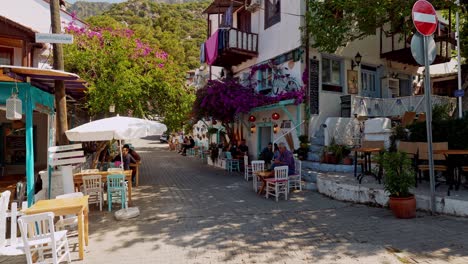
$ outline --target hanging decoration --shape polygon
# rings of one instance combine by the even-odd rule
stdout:
[[[254,115],[250,115],[248,120],[250,121],[248,122],[255,122],[256,121],[256,117]]]
[[[15,80],[16,90],[14,93],[12,88],[12,93],[10,97],[6,100],[6,119],[11,120],[21,120],[22,118],[22,103],[21,99],[18,98],[18,92],[19,94],[18,87],[16,81],[16,77]]]
[[[275,113],[272,114],[272,118],[273,120],[277,120],[281,117],[280,116],[279,114],[275,112]]]

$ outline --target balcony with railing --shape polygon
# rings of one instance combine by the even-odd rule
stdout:
[[[409,34],[403,33],[387,34],[384,29],[381,28],[380,35],[380,57],[392,61],[400,62],[400,63],[418,66],[419,65],[414,59],[411,52],[411,41],[413,33]],[[451,58],[451,53],[456,44],[456,40],[454,37],[454,33],[450,31],[450,26],[439,21],[437,31],[433,34],[436,47],[436,56],[433,64],[437,64],[449,62]]]
[[[228,28],[226,29],[219,29],[217,34],[213,34],[210,38],[218,38],[217,52],[214,60],[210,65],[224,67],[229,67],[237,65],[243,62],[258,56],[258,34],[245,32],[239,30],[234,28]],[[208,50],[209,45],[207,45],[207,53],[211,52]],[[209,38],[206,43],[210,42]]]

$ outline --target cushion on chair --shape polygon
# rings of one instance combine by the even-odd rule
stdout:
[[[264,180],[267,182],[286,182],[289,180],[287,179],[280,179],[280,180],[273,178],[268,178]]]

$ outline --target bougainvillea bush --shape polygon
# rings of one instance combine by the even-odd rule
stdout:
[[[76,73],[89,83],[86,106],[91,115],[97,115],[107,113],[110,105],[115,105],[115,112],[125,115],[130,113],[134,116],[142,117],[153,116],[159,116],[164,117],[164,122],[172,130],[181,124],[190,112],[195,93],[184,85],[185,80],[184,71],[173,62],[170,55],[153,43],[142,40],[144,36],[139,36],[132,30],[111,18],[106,21],[99,21],[100,26],[91,26],[84,28],[78,27],[72,22],[64,27],[66,32],[74,36],[74,44],[64,46],[66,70]]]
[[[229,132],[230,128],[229,124],[233,122],[235,117],[239,114],[244,113],[248,113],[252,108],[273,104],[283,100],[294,99],[294,104],[299,104],[303,102],[304,96],[304,90],[281,93],[276,96],[270,96],[256,93],[253,88],[244,86],[235,80],[226,80],[220,81],[216,80],[214,81],[209,81],[206,86],[198,90],[196,96],[192,112],[195,119],[210,118],[220,120]]]

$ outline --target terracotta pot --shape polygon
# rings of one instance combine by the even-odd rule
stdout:
[[[336,156],[333,154],[328,154],[327,152],[326,157],[327,162],[325,163],[333,164],[337,164],[338,161],[337,160]]]
[[[343,159],[343,164],[346,165],[352,165],[353,163],[353,159],[349,157],[347,157]]]
[[[405,219],[414,218],[416,215],[416,200],[414,195],[411,195],[413,196],[401,198],[403,197],[394,197],[390,196],[389,199],[389,206],[395,216],[395,217]]]

